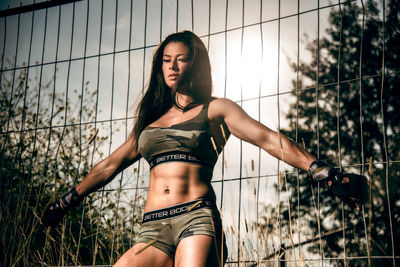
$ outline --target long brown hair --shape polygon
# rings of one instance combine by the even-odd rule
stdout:
[[[207,50],[200,38],[190,31],[184,31],[169,35],[158,47],[153,57],[150,80],[146,91],[136,110],[137,118],[132,133],[136,141],[136,149],[137,147],[138,139],[142,131],[150,124],[159,118],[164,114],[174,105],[179,109],[186,110],[203,103],[208,103],[211,99],[212,85],[211,72],[211,68]],[[162,69],[164,48],[171,42],[181,42],[187,46],[190,52],[189,56],[190,64],[180,80],[175,91],[166,85],[163,75]],[[183,107],[178,104],[176,100],[176,93],[183,92],[189,95],[193,98],[194,102],[187,107]]]

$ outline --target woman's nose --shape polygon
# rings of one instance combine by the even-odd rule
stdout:
[[[170,69],[174,70],[178,70],[178,67],[177,60],[172,60],[170,65]]]

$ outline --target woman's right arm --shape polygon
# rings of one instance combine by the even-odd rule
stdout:
[[[48,205],[42,217],[42,223],[48,227],[48,231],[50,231],[51,227],[60,223],[65,214],[72,208],[76,207],[83,199],[87,195],[108,183],[121,171],[141,158],[140,152],[136,150],[136,145],[133,137],[131,137],[122,145],[109,156],[94,166],[87,176],[75,187],[58,200]]]
[[[86,196],[91,193],[95,191],[108,183],[120,172],[141,158],[140,152],[136,150],[136,146],[134,138],[130,137],[127,141],[118,148],[109,156],[105,159],[98,163],[94,166],[86,177],[76,186],[77,193],[81,196]]]

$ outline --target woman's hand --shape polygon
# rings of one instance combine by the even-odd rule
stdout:
[[[41,219],[43,224],[47,227],[48,231],[50,231],[51,227],[53,227],[59,224],[60,223],[67,212],[67,210],[63,209],[60,204],[58,200],[48,205]]]
[[[63,218],[66,213],[71,209],[79,205],[79,204],[84,198],[78,194],[75,188],[72,189],[60,199],[48,205],[41,219],[43,224],[50,230],[50,228],[59,224]]]
[[[368,189],[367,180],[365,176],[349,173],[343,174],[324,162],[319,160],[315,160],[310,166],[309,171],[312,177],[314,182],[322,182],[326,186],[327,186],[332,193],[343,201],[347,203],[352,207],[354,207],[359,211],[359,205],[357,204],[362,204],[366,202],[368,197],[367,193]]]

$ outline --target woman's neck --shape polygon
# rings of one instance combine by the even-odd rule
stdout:
[[[194,101],[192,97],[188,95],[180,93],[176,93],[176,103],[180,106],[184,108],[188,106],[194,102],[192,101]]]

